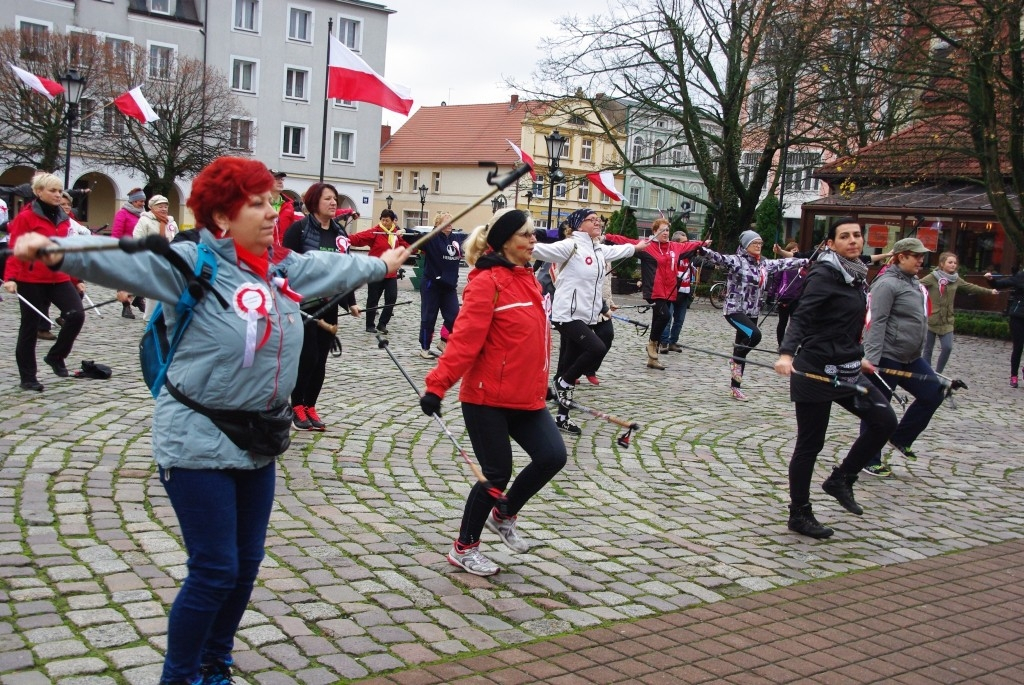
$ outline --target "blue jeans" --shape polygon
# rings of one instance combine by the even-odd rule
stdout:
[[[901,387],[916,399],[906,410],[895,431],[889,438],[890,443],[903,447],[910,447],[917,438],[927,427],[933,415],[943,400],[943,389],[929,364],[921,357],[909,363],[901,363],[883,356],[878,365],[880,367],[930,376],[932,380],[905,378],[881,372],[879,374],[890,388]],[[885,398],[891,400],[892,391],[886,389],[875,376],[871,374],[870,379],[879,389]],[[865,466],[881,465],[881,452],[877,451]],[[860,430],[861,435],[873,428],[862,420]]]
[[[662,333],[659,341],[661,345],[677,344],[686,316],[691,299],[690,295],[679,293],[675,302],[669,302],[669,324]]]
[[[197,678],[201,664],[227,659],[231,654],[234,636],[247,605],[264,555],[264,544],[274,497],[275,467],[272,462],[259,470],[220,470],[160,469],[160,477],[178,519],[188,554],[188,574],[171,608],[168,623],[167,647],[162,676],[163,681],[191,681]]]

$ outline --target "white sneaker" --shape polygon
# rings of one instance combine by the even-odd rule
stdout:
[[[421,349],[419,352],[419,356],[424,359],[433,359],[434,357],[429,350],[427,350]]]
[[[516,552],[523,553],[528,552],[530,548],[529,544],[519,535],[516,526],[517,517],[513,516],[504,520],[497,518],[496,511],[493,507],[485,523],[486,528],[500,537],[507,547]]]
[[[500,567],[480,553],[479,542],[460,553],[456,548],[454,543],[447,556],[449,563],[462,569],[472,574],[480,576],[488,576],[496,574],[500,571]]]
[[[436,343],[435,343],[438,349],[442,352],[446,349],[447,341],[439,338]]]

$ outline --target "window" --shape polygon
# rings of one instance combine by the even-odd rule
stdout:
[[[662,129],[666,128],[666,124],[665,120],[659,119],[655,122],[656,129],[657,128]]]
[[[173,73],[176,46],[150,43],[148,49],[149,63],[148,74],[150,79],[167,80],[171,80]]]
[[[354,51],[359,52],[361,49],[361,21],[351,18],[339,17],[338,22],[338,39],[345,45]]]
[[[534,197],[539,199],[544,197],[546,185],[546,178],[542,175],[538,175],[537,179],[533,186]]]
[[[640,186],[631,186],[629,193],[629,205],[633,207],[638,207],[640,200]]]
[[[586,162],[592,161],[593,157],[593,140],[589,139],[583,139],[581,145],[581,161]]]
[[[572,144],[572,138],[567,137],[561,151],[560,159],[569,160]]]
[[[234,16],[233,27],[238,30],[253,32],[259,32],[259,13],[260,9],[258,0],[234,0]]]
[[[433,172],[432,177],[432,189],[434,193],[440,193],[441,173],[439,172]]]
[[[379,170],[378,177],[378,191],[383,191],[384,181],[384,174],[383,170]]]
[[[75,119],[74,127],[75,131],[84,132],[92,131],[94,122],[93,115],[96,109],[96,101],[90,98],[82,98],[79,103],[79,117]]]
[[[765,94],[763,90],[758,90],[750,92],[748,100],[748,115],[751,122],[756,123],[760,123],[766,118],[765,105]]]
[[[412,171],[411,174],[411,191],[418,191],[420,184],[420,175],[418,171]]]
[[[355,135],[353,131],[332,130],[331,162],[337,162],[350,163],[354,162],[355,152]]]
[[[289,100],[309,101],[309,82],[310,74],[308,70],[297,68],[286,68],[285,98]]]
[[[309,10],[297,7],[288,7],[288,29],[287,38],[291,40],[308,43],[312,43],[312,23],[313,13]]]
[[[632,153],[632,162],[639,162],[642,158],[643,154],[644,140],[640,137],[636,137],[633,142]]]
[[[654,166],[662,166],[664,161],[663,152],[664,145],[663,141],[659,139],[654,142]]]
[[[589,201],[590,184],[590,180],[585,180],[581,182],[578,188],[578,200],[582,202],[585,201]]]
[[[258,74],[258,63],[254,60],[243,58],[232,58],[231,87],[234,91],[252,94],[257,94]]]
[[[336,107],[350,109],[357,109],[357,102],[350,100],[346,100],[334,99],[334,106]]]
[[[580,126],[584,126],[586,124],[586,120],[582,117],[578,115],[571,115],[569,118],[570,125]]]
[[[787,168],[786,179],[786,189],[795,191],[804,190],[818,190],[821,182],[811,176],[815,168],[821,166],[821,152],[791,152],[787,155],[786,164]]]
[[[168,15],[170,14],[170,0],[148,0],[149,8],[150,12]]]
[[[657,188],[652,188],[650,191],[650,203],[649,205],[651,208],[660,209],[661,205],[661,190]]]
[[[396,192],[401,192],[403,184],[403,172],[399,171],[395,171],[393,178],[393,190]]]
[[[104,108],[103,117],[103,133],[123,134],[125,131],[125,118],[114,105],[109,105]]]
[[[555,198],[560,198],[564,199],[566,195],[567,189],[567,185],[565,181],[561,181],[555,185],[554,194]]]
[[[131,40],[106,36],[105,41],[106,48],[109,52],[109,58],[113,67],[118,68],[130,68],[132,61],[132,52],[133,44]]]
[[[306,154],[306,127],[294,124],[283,124],[282,150],[282,156],[295,157],[304,157]]]
[[[252,151],[253,145],[254,121],[247,119],[231,119],[231,125],[229,147],[237,150]]]
[[[22,59],[31,60],[41,60],[46,56],[51,25],[22,19],[18,21],[18,28],[21,42],[20,47],[20,55]]]

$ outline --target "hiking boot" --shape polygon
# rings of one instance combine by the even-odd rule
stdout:
[[[305,407],[306,417],[313,430],[321,431],[325,431],[326,425],[320,418],[315,408],[316,407]]]
[[[49,341],[56,340],[56,336],[49,330],[37,330],[37,339],[42,340],[47,340]]]
[[[201,680],[194,685],[229,685],[233,683],[231,666],[233,665],[233,659],[229,658],[225,661],[220,661],[210,664],[202,664],[200,670]]]
[[[871,475],[879,477],[891,477],[893,474],[891,467],[887,464],[884,463],[880,464],[870,465],[864,468],[863,471]]]
[[[802,505],[789,505],[790,514],[787,526],[789,530],[817,539],[825,539],[833,535],[833,529],[824,526],[817,521],[813,514],[812,507],[810,503]]]
[[[658,343],[654,341],[648,341],[646,346],[646,350],[648,358],[653,360],[657,360],[658,356]]]
[[[564,381],[560,378],[555,379],[555,391],[557,400],[559,404],[565,407],[570,407],[573,400],[574,389],[574,385],[566,385]]]
[[[1017,388],[1019,387],[1018,378],[1017,376],[1011,376],[1010,379],[1010,387],[1013,388]]]
[[[43,362],[51,367],[51,368],[56,375],[60,377],[69,377],[69,372],[65,365],[64,360],[59,357],[49,355],[43,356]]]
[[[743,371],[742,366],[738,363],[734,361],[730,361],[730,366],[731,380],[738,383],[742,381],[743,375]]]
[[[586,376],[587,381],[592,385],[596,386],[600,385],[600,380],[596,375],[592,374]]]
[[[917,456],[909,446],[900,446],[890,441],[889,444],[892,448],[901,453],[907,461],[912,462],[917,462]]]
[[[44,386],[35,379],[21,381],[20,386],[21,389],[26,390],[41,392],[44,390]]]
[[[741,388],[737,387],[733,387],[730,389],[733,399],[740,401],[747,401],[748,399],[746,395],[742,392]]]
[[[449,563],[475,575],[482,576],[490,576],[500,572],[500,567],[484,556],[479,550],[479,542],[470,546],[463,546],[456,541],[447,556]]]
[[[673,352],[682,353],[683,349],[681,346],[675,343],[670,343],[668,347],[668,351]]]
[[[128,301],[123,303],[122,317],[129,319],[135,319],[136,317],[131,310],[131,305]]]
[[[556,425],[562,432],[577,436],[581,435],[582,432],[580,427],[569,418],[556,417]]]
[[[516,528],[516,523],[517,517],[513,516],[506,518],[500,518],[496,508],[493,508],[485,522],[486,528],[500,537],[507,547],[516,552],[523,553],[529,551],[530,546],[522,538],[519,534]]]
[[[293,408],[294,415],[293,416],[293,425],[300,430],[309,430],[313,427],[307,415],[305,406],[299,405],[295,405]]]
[[[838,467],[834,467],[830,476],[822,485],[823,491],[835,498],[845,510],[856,515],[863,515],[863,508],[855,501],[852,488],[857,479],[857,475],[844,473]]]
[[[664,370],[667,368],[657,359],[648,359],[646,366],[649,368],[660,370]]]

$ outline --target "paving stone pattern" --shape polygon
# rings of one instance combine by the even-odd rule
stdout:
[[[504,570],[487,580],[457,571],[445,561],[473,477],[436,425],[421,414],[411,388],[359,320],[342,319],[343,357],[329,361],[328,380],[317,409],[330,428],[324,433],[299,433],[278,465],[278,488],[261,575],[236,643],[239,682],[319,684],[385,676],[396,682],[428,682],[415,667],[444,660],[487,675],[486,682],[528,682],[584,670],[586,658],[555,673],[497,677],[496,655],[575,654],[607,643],[611,635],[664,635],[663,624],[701,632],[722,612],[761,606],[769,630],[803,630],[798,613],[773,613],[769,596],[814,606],[827,584],[855,583],[855,571],[913,568],[954,552],[983,553],[1024,538],[1024,480],[1019,428],[1024,392],[1007,387],[1009,344],[959,336],[947,372],[968,382],[955,407],[943,406],[915,449],[921,458],[914,465],[894,456],[895,478],[862,478],[855,488],[866,515],[853,517],[815,488],[811,495],[819,519],[837,529],[832,540],[817,542],[785,531],[787,466],[796,427],[785,381],[767,369],[747,367],[746,404],[730,399],[727,361],[694,352],[664,355],[665,372],[645,368],[644,341],[622,324],[596,389],[584,382],[576,392],[579,402],[643,424],[627,449],[615,444],[622,429],[585,414],[577,416],[584,435],[568,439],[569,465],[521,514],[520,529],[535,547],[516,555],[485,531],[483,548]],[[159,675],[169,605],[185,572],[186,556],[171,509],[150,456],[151,399],[139,376],[136,347],[145,323],[120,318],[120,307],[89,315],[68,367],[91,358],[114,368],[110,381],[58,379],[40,362],[44,393],[20,391],[12,352],[0,358],[0,685],[155,683]],[[433,363],[417,356],[419,298],[400,281],[402,305],[390,325],[392,350],[414,378],[421,378]],[[727,353],[732,336],[720,313],[699,300],[688,316],[681,343]],[[856,435],[856,422],[837,409],[815,478],[819,483]],[[18,304],[6,294],[0,306],[0,330],[11,351],[18,325]],[[463,445],[468,445],[454,389],[444,402],[444,418]],[[613,671],[594,671],[582,679],[549,682],[613,682]],[[766,323],[764,349],[773,348],[775,318]],[[91,288],[94,302],[110,298],[109,290]],[[750,359],[771,364],[775,356],[755,351]],[[837,668],[858,661],[837,654]],[[756,631],[739,642],[772,637]],[[676,666],[702,660],[679,655]]]

